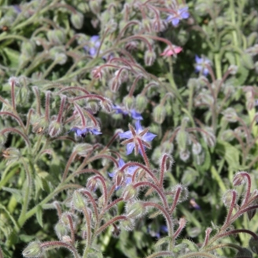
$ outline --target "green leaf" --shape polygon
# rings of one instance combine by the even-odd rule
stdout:
[[[5,47],[3,50],[5,53],[10,63],[9,67],[14,68],[18,67],[19,63],[19,58],[20,54],[19,52],[9,48]]]
[[[223,156],[228,164],[229,168],[229,170],[238,170],[240,166],[239,162],[240,152],[237,148],[231,145],[230,143],[226,142],[220,142],[222,141],[218,142],[217,143],[216,149],[221,156]]]
[[[43,228],[43,221],[42,217],[43,213],[42,207],[40,205],[37,207],[36,216],[37,220],[41,227]]]

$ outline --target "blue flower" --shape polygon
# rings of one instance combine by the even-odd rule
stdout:
[[[131,110],[131,115],[133,119],[138,120],[143,120],[143,118],[139,112],[138,112],[134,109]]]
[[[130,166],[132,167],[128,167],[125,171],[124,173],[125,175],[124,184],[127,185],[132,183],[132,177],[134,173],[138,167],[136,166]],[[112,178],[114,178],[121,167],[122,168],[125,164],[125,162],[120,158],[118,162],[119,167],[118,167],[117,171],[110,173],[107,174]],[[120,188],[119,184],[117,187],[116,185],[116,190]]]
[[[168,229],[167,226],[163,225],[161,225],[157,231],[152,230],[150,226],[148,226],[147,231],[152,237],[155,237],[160,238],[162,233],[162,235],[163,235],[167,233],[168,233]]]
[[[130,112],[132,118],[136,120],[142,120],[143,118],[139,112],[138,112],[134,109],[133,108]],[[116,109],[116,113],[119,114],[127,115],[130,113],[126,111],[125,111],[123,107],[122,109],[122,107],[118,105],[114,105],[113,108],[115,111]]]
[[[94,128],[81,128],[75,127],[73,128],[69,131],[75,132],[76,135],[80,137],[85,137],[86,134],[89,133],[96,135],[102,134],[101,132]]]
[[[124,110],[121,106],[117,105],[113,105],[113,109],[116,110],[117,115],[118,114],[128,115],[128,112]]]
[[[200,72],[206,76],[209,74],[209,69],[206,67],[211,65],[211,61],[205,57],[201,58],[196,55],[195,58],[196,64],[195,66],[196,72]]]
[[[90,38],[89,44],[88,46],[84,46],[84,49],[88,52],[91,57],[95,57],[97,53],[100,46],[101,42],[99,38],[101,38],[97,35],[95,35]]]
[[[135,154],[137,155],[138,153],[142,154],[141,145],[144,147],[151,148],[150,144],[148,142],[152,141],[156,136],[156,135],[149,132],[147,128],[143,129],[141,125],[139,120],[138,119],[135,123],[135,128],[133,128],[130,124],[129,126],[130,130],[123,133],[120,133],[119,135],[121,139],[128,139],[124,141],[121,143],[126,145],[127,153],[126,151],[127,155],[131,154],[134,149],[135,149]]]
[[[179,9],[174,12],[176,13],[172,13],[174,14],[168,16],[166,20],[167,22],[171,22],[174,27],[175,27],[179,24],[180,20],[184,19],[188,19],[189,17],[188,6],[180,8]]]

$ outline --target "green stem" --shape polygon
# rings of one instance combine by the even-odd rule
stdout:
[[[214,59],[215,65],[216,75],[217,79],[221,79],[222,77],[221,65],[220,60],[220,55],[219,53],[215,53],[214,55]]]
[[[31,168],[28,167],[28,165],[23,158],[21,160],[23,164],[25,172],[26,172],[26,176],[27,184],[25,189],[25,193],[23,197],[23,203],[21,213],[18,220],[18,224],[20,225],[20,222],[24,220],[28,207],[28,206],[30,199],[30,195],[32,187]]]

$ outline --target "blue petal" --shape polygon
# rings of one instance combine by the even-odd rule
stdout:
[[[113,178],[114,177],[116,173],[114,172],[110,173],[108,173],[109,177]]]
[[[138,120],[142,120],[143,118],[140,113],[139,113],[133,109],[132,111],[131,109],[131,115],[133,119]]]
[[[154,133],[147,132],[142,138],[143,140],[147,141],[151,141],[158,135],[152,134]]]
[[[91,37],[90,40],[91,42],[95,42],[99,40],[99,36],[97,35],[95,35]]]
[[[184,8],[179,9],[179,14],[181,18],[185,19],[189,18],[188,7],[184,7]]]
[[[169,15],[166,19],[167,22],[170,22],[174,17],[174,15]]]
[[[94,128],[95,129],[89,129],[90,132],[95,135],[98,135],[103,134],[101,132]]]
[[[123,138],[128,139],[132,138],[132,132],[131,131],[127,131],[123,133],[120,133],[119,135],[122,140]]]
[[[95,48],[91,47],[89,51],[90,56],[94,57],[95,56],[97,52]]]
[[[199,57],[197,56],[199,55],[195,55],[195,60],[197,64],[199,64],[203,62],[203,59]]]
[[[119,159],[118,164],[119,164],[119,168],[121,168],[124,164],[125,166],[125,162],[121,159]]]
[[[132,178],[130,177],[126,177],[125,182],[126,186],[127,185],[132,183]]]
[[[208,68],[204,68],[203,71],[203,73],[206,77],[209,73],[209,72]]]
[[[127,174],[132,175],[133,175],[136,170],[137,168],[138,170],[138,166],[132,166],[128,168],[127,173]]]
[[[171,21],[173,26],[176,27],[179,23],[180,19],[179,21],[179,18],[176,18],[176,17],[171,20],[173,21]]]
[[[131,154],[135,146],[135,144],[133,143],[128,143],[126,147],[127,151],[127,153],[126,151],[127,155]]]
[[[135,122],[136,132],[139,133],[143,130],[139,120],[138,120]]]

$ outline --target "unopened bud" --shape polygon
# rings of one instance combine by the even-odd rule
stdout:
[[[222,199],[224,204],[228,209],[231,205],[233,197],[235,201],[235,203],[233,205],[236,203],[237,197],[237,192],[234,190],[229,190],[223,195]]]
[[[144,57],[144,61],[146,66],[150,66],[153,65],[154,62],[156,58],[156,55],[154,51],[152,50],[147,50],[145,53]]]
[[[53,138],[59,136],[61,134],[62,130],[63,129],[62,124],[55,120],[51,122],[49,126],[48,132],[50,136],[51,137]]]
[[[86,207],[87,201],[86,203],[86,198],[77,190],[75,190],[72,197],[72,202],[71,200],[72,208],[73,206],[76,210],[81,211]]]
[[[188,197],[188,191],[186,187],[180,184],[176,185],[172,188],[171,194],[173,199],[177,198],[177,203],[185,201]]]
[[[134,224],[133,220],[129,219],[125,219],[127,220],[123,220],[120,222],[121,228],[125,229],[127,231],[131,231],[133,230],[135,225]]]
[[[148,101],[145,95],[141,94],[137,95],[137,96],[135,100],[135,107],[138,112],[142,113],[145,109],[147,107]]]
[[[88,178],[86,188],[93,192],[95,192],[97,188],[97,181],[95,176],[91,176],[93,177]]]
[[[90,8],[93,13],[95,14],[99,14],[99,13],[101,9],[101,0],[90,0],[89,3]]]
[[[124,191],[123,194],[123,199],[126,201],[130,199],[135,198],[137,194],[137,189],[131,184],[130,184],[126,186]]]
[[[190,155],[190,152],[187,150],[181,150],[180,153],[180,159],[185,162],[189,159]]]
[[[92,151],[93,148],[91,144],[85,143],[81,143],[83,144],[78,144],[74,147],[73,152],[75,152],[80,156],[84,157],[88,155],[87,154],[91,151]]]
[[[74,27],[79,30],[80,29],[81,29],[83,25],[84,17],[82,13],[78,12],[74,13],[72,13],[71,18],[71,22]]]
[[[258,238],[255,239],[253,236],[252,238],[250,238],[249,242],[249,246],[253,253],[254,252],[256,254],[258,254]]]
[[[41,256],[42,254],[42,249],[40,245],[40,242],[34,241],[36,242],[31,242],[23,251],[22,253],[24,257],[28,258],[37,257]]]
[[[166,141],[161,144],[161,149],[162,153],[164,153],[171,154],[173,151],[174,147],[173,143],[169,141]]]
[[[127,110],[130,110],[134,108],[134,106],[135,100],[133,96],[128,95],[124,97],[123,102],[123,103]]]
[[[162,124],[165,119],[166,115],[166,111],[163,105],[160,104],[156,106],[153,111],[153,117],[155,122],[159,124]]]
[[[239,172],[234,176],[233,181],[233,186],[237,186],[242,185],[245,183],[246,183],[246,177],[243,175],[247,172]]]
[[[109,99],[105,98],[103,99],[105,100],[101,101],[101,105],[104,110],[109,113],[111,113],[113,110],[113,105],[111,101]]]
[[[128,204],[126,207],[126,211],[128,218],[134,218],[141,217],[145,212],[145,208],[143,204],[140,202],[138,201],[131,204]]]
[[[254,63],[253,59],[251,55],[247,53],[242,53],[241,56],[241,64],[247,68],[248,70],[249,68],[249,70],[254,68]]]
[[[21,158],[21,154],[19,150],[17,148],[11,147],[3,151],[2,155],[7,161],[7,165],[8,165],[19,160]]]
[[[253,256],[251,251],[246,248],[242,248],[240,251],[239,250],[235,256],[235,258],[252,258]]]
[[[34,55],[36,46],[34,41],[32,40],[28,41],[23,41],[21,48],[21,50],[22,54],[23,54],[28,58],[34,57],[32,56]]]
[[[200,143],[196,142],[192,144],[192,151],[194,155],[199,155],[201,153],[202,149],[202,147]]]
[[[67,60],[67,56],[63,53],[56,53],[54,58],[57,63],[61,65],[65,64]]]
[[[68,232],[67,228],[63,223],[59,222],[55,225],[55,230],[56,234],[61,241],[62,237],[68,233]]]

